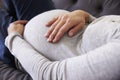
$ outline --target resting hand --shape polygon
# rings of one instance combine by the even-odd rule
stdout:
[[[15,32],[20,33],[18,34],[22,35],[24,31],[24,25],[28,22],[25,20],[19,20],[17,21],[16,21],[10,24],[8,28],[8,34]]]
[[[72,37],[73,36],[85,25],[85,23],[87,20],[89,16],[88,13],[85,12],[81,10],[78,10],[65,14],[57,16],[59,17],[54,18],[47,23],[46,26],[52,26],[50,28],[45,35],[45,37],[47,37],[48,42],[54,42],[52,43],[57,42],[61,39],[61,38],[67,31],[68,35],[68,36]]]

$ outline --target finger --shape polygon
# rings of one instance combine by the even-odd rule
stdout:
[[[66,22],[60,30],[59,30],[54,39],[53,42],[58,42],[61,38],[73,25],[74,24],[68,23]]]
[[[51,26],[47,32],[46,32],[44,36],[47,38],[49,38],[50,34],[51,34],[55,27],[53,25],[52,28]]]
[[[56,35],[59,31],[61,27],[65,24],[66,20],[61,19],[60,21],[55,27],[53,31],[50,35],[49,39],[52,40],[54,39]]]
[[[13,24],[25,24],[29,21],[25,20],[20,20],[13,22]]]
[[[56,22],[55,21],[53,25],[52,23],[52,25],[45,35],[46,38],[48,38],[53,31],[56,25],[58,24],[59,20],[59,18]]]
[[[84,24],[82,23],[80,24],[79,24],[71,29],[70,30],[68,33],[68,36],[72,37],[73,36],[76,34],[83,28]]]
[[[46,25],[47,26],[51,26],[58,18],[59,17],[55,17],[49,21]]]

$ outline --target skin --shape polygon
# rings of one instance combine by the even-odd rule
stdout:
[[[8,31],[8,35],[14,32],[16,32],[20,34],[21,36],[23,34],[24,30],[24,25],[29,21],[25,20],[19,20],[17,21],[16,21],[10,24],[7,31]]]
[[[55,43],[59,41],[66,32],[70,38],[71,37],[75,35],[82,27],[83,29],[83,27],[88,20],[88,16],[89,17],[88,13],[85,12],[81,10],[76,10],[67,14],[59,15],[58,17],[54,18],[47,23],[46,26],[50,27],[48,31],[46,32],[45,37],[49,39],[46,39],[49,41],[47,42],[51,42]]]
[[[55,43],[59,41],[65,33],[68,33],[68,36],[72,37],[73,36],[83,27],[88,20],[89,16],[88,13],[84,12],[86,11],[78,10],[74,10],[76,11],[73,11],[67,14],[59,15],[58,17],[54,18],[47,23],[46,26],[50,27],[48,31],[46,32],[45,37],[49,39],[46,39],[49,41],[47,42],[51,42]],[[16,32],[22,35],[24,31],[24,25],[29,21],[23,20],[19,20],[17,21],[16,21],[10,24],[8,28],[8,34],[13,33],[11,32]]]

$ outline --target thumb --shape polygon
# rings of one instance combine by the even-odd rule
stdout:
[[[83,24],[78,24],[78,25],[69,30],[68,35],[70,37],[74,36],[76,34],[83,28]]]

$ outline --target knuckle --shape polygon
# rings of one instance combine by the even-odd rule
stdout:
[[[58,33],[57,37],[58,39],[62,37],[61,36],[64,34]]]
[[[50,28],[47,32],[47,34],[51,34],[53,30],[53,28]]]
[[[53,24],[51,27],[51,29],[54,29],[56,25],[57,24]]]
[[[48,30],[47,33],[49,35],[50,35],[52,31]]]
[[[56,30],[55,28],[53,32],[56,33],[59,31],[59,28],[56,28]]]
[[[61,16],[63,17],[62,18],[63,20],[68,18],[68,16],[69,15],[65,14]]]
[[[49,27],[51,28],[47,31],[52,32],[53,31],[53,27]]]
[[[68,23],[72,22],[72,20],[73,19],[69,18],[67,20]]]
[[[53,23],[51,27],[52,29],[56,26],[57,22]]]
[[[51,36],[54,37],[56,33],[57,32],[52,32]]]

